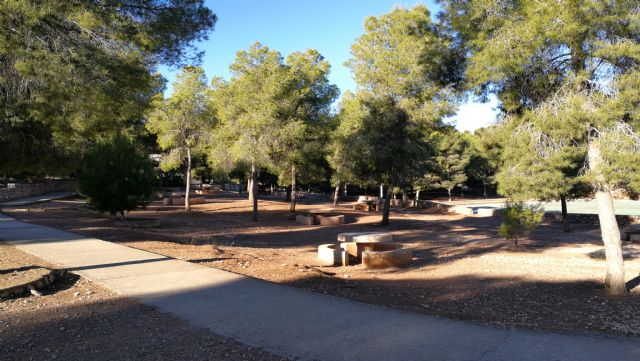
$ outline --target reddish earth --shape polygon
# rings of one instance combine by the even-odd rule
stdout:
[[[340,206],[335,211],[346,215],[346,224],[338,226],[306,226],[295,223],[288,212],[288,204],[274,199],[260,201],[260,218],[258,222],[250,222],[250,204],[242,197],[231,193],[208,198],[208,204],[194,206],[190,214],[177,207],[167,207],[155,202],[145,210],[131,212],[130,217],[158,218],[161,226],[153,228],[135,228],[90,211],[80,199],[51,202],[5,213],[28,222],[46,225],[205,265],[314,291],[410,311],[504,326],[633,336],[640,337],[640,287],[633,288],[630,296],[619,301],[603,298],[604,256],[597,225],[574,225],[572,233],[563,233],[559,224],[545,223],[517,248],[497,237],[498,217],[480,218],[448,214],[437,214],[417,209],[394,209],[389,227],[379,227],[380,213],[352,211],[348,205]],[[415,259],[409,268],[378,271],[363,270],[359,265],[344,267],[321,267],[316,259],[316,248],[319,244],[335,242],[338,232],[383,231],[393,232],[396,240],[414,251]],[[640,245],[625,245],[627,277],[632,288],[638,283]],[[297,205],[299,211],[333,207],[327,203]]]

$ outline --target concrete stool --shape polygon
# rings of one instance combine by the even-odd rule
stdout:
[[[323,266],[341,266],[339,265],[347,266],[349,263],[349,254],[345,250],[340,248],[336,245],[332,244],[323,244],[318,247],[318,258]]]
[[[314,217],[313,215],[305,214],[300,214],[296,215],[296,222],[300,224],[307,225],[313,225],[314,223]]]

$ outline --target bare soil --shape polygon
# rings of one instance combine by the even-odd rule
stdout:
[[[5,360],[49,360],[53,359],[70,360],[286,360],[261,350],[247,346],[197,327],[192,326],[183,321],[132,300],[117,295],[91,282],[68,273],[65,279],[58,281],[42,292],[42,297],[28,296],[0,300],[0,359]],[[0,270],[34,266],[54,267],[44,261],[0,242]]]
[[[260,200],[259,222],[251,222],[250,204],[243,196],[230,194],[209,197],[207,204],[194,206],[189,214],[179,207],[163,206],[157,201],[145,210],[131,212],[130,217],[159,219],[160,227],[138,228],[89,211],[81,199],[52,202],[27,209],[4,212],[24,221],[47,225],[153,252],[262,279],[369,303],[415,312],[502,326],[640,337],[640,276],[640,245],[625,244],[626,270],[631,294],[628,298],[613,300],[603,297],[602,282],[605,273],[604,254],[598,226],[573,224],[573,233],[563,233],[559,224],[545,223],[517,247],[499,238],[496,231],[501,219],[494,217],[468,217],[452,214],[438,214],[418,209],[393,209],[390,227],[379,227],[380,213],[355,211],[346,203],[333,211],[346,215],[346,224],[338,226],[305,226],[296,223],[288,211],[288,204],[276,199]],[[409,268],[375,271],[365,270],[359,265],[344,267],[320,267],[316,257],[317,245],[335,242],[338,232],[383,231],[393,232],[396,240],[414,252],[414,261]],[[298,211],[332,208],[329,203],[298,204]]]

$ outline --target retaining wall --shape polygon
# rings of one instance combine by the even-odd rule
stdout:
[[[0,202],[5,202],[28,197],[40,195],[52,192],[71,191],[76,191],[76,185],[75,181],[50,181],[52,182],[36,183],[18,183],[13,186],[0,188]]]

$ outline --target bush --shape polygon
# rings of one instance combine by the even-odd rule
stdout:
[[[517,247],[519,237],[527,236],[532,231],[543,221],[544,212],[539,205],[526,204],[522,202],[507,202],[507,206],[504,212],[504,219],[498,230],[500,236],[504,237],[508,240],[513,240]]]
[[[130,211],[148,202],[152,197],[155,190],[157,179],[153,165],[150,159],[137,149],[136,145],[123,135],[116,135],[108,142],[100,143],[87,152],[82,161],[78,176],[78,192],[86,197],[90,205],[101,212],[108,212],[113,215],[119,214],[124,218],[124,211]]]

